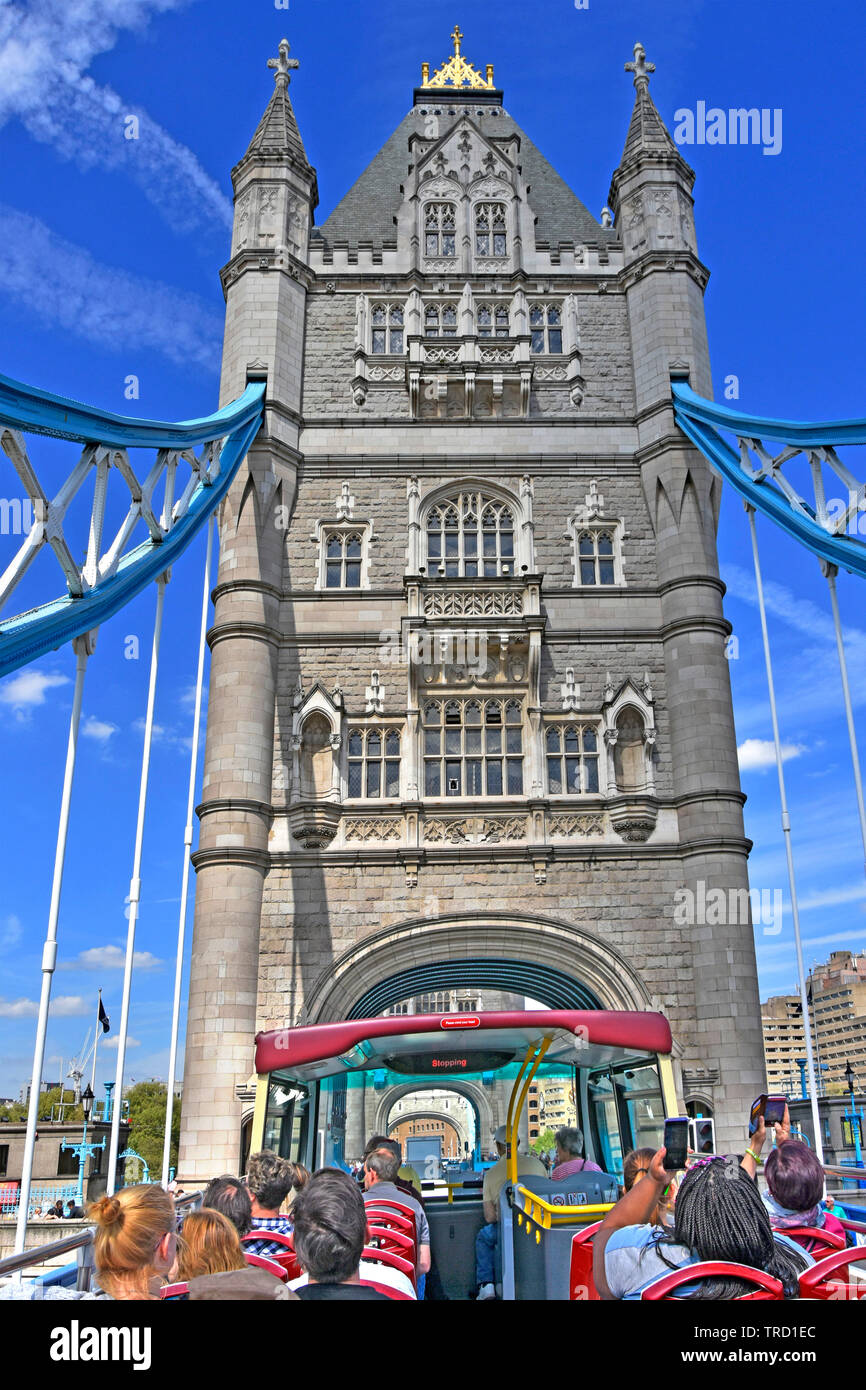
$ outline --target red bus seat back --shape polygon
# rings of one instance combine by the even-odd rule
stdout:
[[[362,1279],[360,1282],[363,1286],[372,1288],[383,1294],[391,1300],[410,1301],[415,1301],[411,1295],[390,1285],[380,1283],[370,1280]]]
[[[413,1217],[406,1217],[391,1209],[370,1201],[366,1206],[369,1223],[387,1227],[401,1232],[414,1240],[416,1236],[415,1223]]]
[[[843,1277],[833,1278],[841,1272],[842,1276],[849,1265],[860,1262],[866,1264],[866,1249],[861,1246],[838,1250],[819,1259],[815,1264],[800,1275],[799,1282],[800,1297],[804,1299],[815,1299],[827,1301],[866,1300],[866,1279],[848,1283]]]
[[[244,1258],[247,1264],[263,1269],[278,1278],[284,1283],[288,1282],[289,1272],[283,1265],[268,1257],[251,1254],[245,1254]]]
[[[160,1301],[174,1301],[181,1298],[188,1293],[188,1284],[185,1280],[163,1285],[160,1291]]]
[[[362,1261],[381,1264],[405,1274],[409,1279],[413,1287],[417,1290],[417,1280],[414,1262],[392,1252],[373,1247],[364,1247],[361,1257]]]
[[[816,1259],[820,1260],[823,1256],[836,1250],[846,1249],[846,1241],[844,1235],[821,1228],[803,1227],[784,1228],[780,1233],[792,1239]]]
[[[371,1223],[369,1227],[369,1245],[377,1247],[411,1261],[413,1265],[417,1264],[417,1249],[415,1239],[397,1230]]]
[[[641,1301],[659,1301],[676,1298],[676,1289],[693,1284],[697,1279],[714,1277],[737,1278],[754,1286],[752,1290],[739,1296],[736,1301],[781,1301],[784,1296],[782,1283],[774,1277],[759,1269],[733,1262],[706,1261],[684,1266],[655,1281],[641,1293]]]
[[[594,1283],[593,1272],[593,1238],[602,1223],[597,1221],[587,1226],[573,1236],[571,1250],[569,1285],[569,1301],[600,1301],[600,1296]]]
[[[262,1229],[254,1230],[240,1238],[242,1246],[246,1244],[266,1239],[281,1246],[282,1250],[256,1258],[265,1259],[279,1266],[283,1270],[287,1281],[297,1278],[303,1273],[294,1248],[293,1236]],[[245,1254],[245,1258],[249,1260],[250,1256]]]

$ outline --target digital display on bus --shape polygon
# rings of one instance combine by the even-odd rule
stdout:
[[[431,1075],[452,1073],[457,1074],[493,1071],[510,1064],[515,1059],[512,1052],[474,1050],[470,1052],[450,1053],[408,1053],[385,1059],[388,1068],[397,1073],[413,1075]]]

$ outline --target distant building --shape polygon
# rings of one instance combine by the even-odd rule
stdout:
[[[848,1061],[862,1082],[866,1077],[866,950],[857,954],[842,950],[832,952],[827,962],[813,966],[807,981],[813,1050],[819,1074],[819,1093],[839,1093],[846,1085],[845,1072]],[[768,1090],[794,1095],[800,1092],[800,1059],[805,1058],[805,1035],[799,994],[773,996],[761,1006]]]
[[[46,1093],[52,1090],[61,1090],[61,1082],[59,1079],[50,1081],[42,1081],[40,1085],[40,1094]],[[21,1104],[29,1105],[31,1086],[29,1082],[26,1086],[21,1088],[18,1099]]]

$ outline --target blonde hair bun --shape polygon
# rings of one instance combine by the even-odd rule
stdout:
[[[89,1216],[103,1229],[107,1230],[113,1227],[122,1225],[124,1214],[122,1205],[116,1196],[104,1195],[89,1208]]]

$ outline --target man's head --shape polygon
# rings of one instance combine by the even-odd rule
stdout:
[[[400,1163],[399,1156],[394,1153],[392,1147],[383,1146],[368,1154],[365,1160],[364,1171],[364,1182],[365,1188],[370,1188],[378,1182],[394,1183],[398,1175]]]
[[[250,1156],[247,1172],[247,1188],[263,1211],[278,1211],[292,1188],[295,1174],[294,1166],[272,1151],[264,1151]]]
[[[496,1130],[494,1136],[494,1141],[497,1152],[500,1157],[506,1156],[508,1142],[506,1125],[500,1125]]]
[[[252,1217],[250,1196],[246,1188],[238,1179],[227,1174],[211,1181],[206,1188],[201,1205],[219,1211],[230,1220],[237,1230],[239,1236],[245,1236],[252,1228]]]
[[[297,1196],[293,1208],[294,1240],[297,1257],[313,1282],[327,1284],[346,1283],[356,1277],[367,1234],[367,1219],[364,1204],[356,1182],[340,1170],[327,1168],[315,1173]]]
[[[393,1152],[398,1161],[398,1166],[402,1159],[402,1150],[400,1144],[396,1141],[382,1135],[374,1135],[368,1141],[364,1151],[363,1159],[365,1161],[370,1154],[379,1149],[387,1149]]]
[[[565,1126],[556,1131],[555,1136],[556,1156],[558,1164],[582,1157],[584,1144],[583,1133],[579,1128]]]

